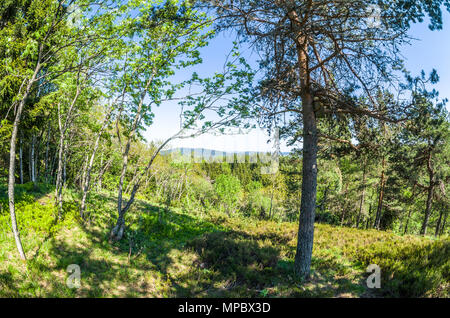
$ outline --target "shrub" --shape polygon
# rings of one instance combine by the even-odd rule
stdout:
[[[315,221],[321,223],[325,223],[329,224],[336,225],[340,223],[338,216],[334,214],[327,211],[322,212],[318,211],[316,214]]]
[[[386,241],[375,243],[355,253],[355,258],[365,264],[376,264],[381,267],[382,281],[382,287],[380,291],[382,295],[393,297],[449,297],[450,273],[450,264],[449,260],[450,250],[450,239],[446,239],[430,242],[422,241],[418,242],[398,241]]]
[[[210,181],[202,177],[193,177],[190,185],[188,188],[188,193],[185,198],[186,204],[189,209],[192,205],[194,209],[201,208],[199,209],[209,208],[212,203],[215,200],[216,196],[213,185],[210,182]]]
[[[271,199],[263,193],[261,189],[256,189],[249,193],[247,197],[246,206],[245,204],[244,211],[245,211],[247,215],[259,216],[263,216],[267,214],[268,213],[270,209]]]
[[[220,202],[228,213],[233,209],[234,209],[239,201],[241,189],[241,185],[239,179],[231,175],[220,174],[215,181],[215,190]]]

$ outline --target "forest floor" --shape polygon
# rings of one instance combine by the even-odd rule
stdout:
[[[164,210],[162,222],[157,219],[161,206],[139,199],[128,215],[126,236],[119,243],[108,243],[108,235],[116,216],[115,197],[106,193],[92,194],[89,206],[98,208],[90,211],[89,223],[83,224],[77,218],[76,195],[67,190],[64,219],[54,226],[53,192],[47,187],[36,189],[19,186],[17,193],[17,218],[22,230],[22,239],[28,261],[19,260],[9,226],[9,212],[0,209],[0,297],[379,297],[449,297],[450,277],[449,272],[450,239],[446,237],[439,239],[414,236],[399,236],[388,232],[338,227],[322,224],[316,225],[311,278],[307,281],[300,281],[293,275],[298,223],[286,223],[227,215],[216,211],[198,211],[189,213],[179,208]],[[366,282],[368,275],[366,269],[369,264],[380,265],[382,276],[381,289],[368,289]],[[69,288],[66,283],[70,274],[67,269],[70,264],[77,264],[81,271],[81,288]],[[5,187],[0,185],[0,204],[5,205]]]

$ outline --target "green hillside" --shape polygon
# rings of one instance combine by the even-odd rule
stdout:
[[[0,216],[0,297],[449,297],[450,267],[450,240],[448,236],[437,239],[409,235],[401,236],[389,232],[357,229],[320,224],[316,226],[311,279],[301,282],[293,276],[293,267],[298,227],[296,223],[271,221],[231,215],[213,210],[204,213],[188,213],[181,208],[165,209],[148,201],[138,200],[127,219],[128,228],[123,239],[115,244],[107,243],[115,210],[115,197],[105,192],[93,194],[89,203],[97,208],[85,225],[79,222],[76,195],[69,190],[65,192],[64,219],[56,225],[54,221],[57,212],[54,207],[53,188],[42,185],[34,189],[31,183],[16,188],[17,214],[25,251],[30,259],[24,262],[19,259],[9,225],[9,215],[5,209],[6,197],[2,194],[0,201],[3,207]],[[366,288],[366,267],[370,264],[380,265],[382,276],[380,289]],[[81,270],[81,288],[71,288],[66,285],[69,274],[66,268],[71,264],[78,264]]]

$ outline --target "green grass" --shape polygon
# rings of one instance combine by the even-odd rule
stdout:
[[[162,224],[158,220],[159,206],[143,200],[138,200],[127,217],[127,230],[123,241],[110,245],[107,238],[116,216],[115,197],[106,193],[93,193],[89,200],[89,221],[85,225],[79,221],[76,193],[65,191],[64,221],[55,224],[55,211],[53,207],[53,188],[43,185],[36,188],[25,184],[16,190],[18,206],[17,216],[28,261],[19,260],[9,227],[4,188],[0,187],[0,201],[4,209],[0,212],[0,297],[374,297],[449,297],[449,269],[450,241],[448,237],[438,240],[413,236],[398,236],[392,233],[371,230],[367,231],[321,224],[316,225],[311,279],[303,282],[293,276],[293,265],[295,253],[297,224],[258,220],[239,216],[230,217],[217,211],[199,214],[175,208],[165,212]],[[375,290],[366,288],[366,266],[373,263],[380,265],[382,273],[381,289]],[[81,269],[81,289],[70,289],[65,285],[68,277],[67,266],[71,264],[78,264]]]

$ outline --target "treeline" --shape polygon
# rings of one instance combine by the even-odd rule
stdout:
[[[0,112],[0,175],[8,181],[8,206],[2,206],[2,213],[10,212],[12,229],[20,255],[25,260],[15,215],[14,184],[19,183],[49,183],[55,186],[56,223],[64,218],[64,187],[78,190],[80,220],[88,220],[97,207],[88,206],[91,191],[113,190],[117,197],[117,213],[110,236],[111,241],[121,240],[125,232],[127,212],[140,195],[168,206],[179,205],[190,211],[204,211],[213,208],[249,216],[293,221],[300,218],[296,272],[304,277],[309,275],[313,238],[314,220],[339,225],[395,231],[402,234],[413,233],[428,234],[433,226],[435,236],[448,233],[450,158],[449,120],[444,101],[439,101],[437,92],[426,89],[438,80],[436,72],[413,77],[403,69],[398,53],[398,46],[408,39],[407,32],[411,22],[429,15],[433,26],[439,29],[442,1],[419,1],[414,5],[383,2],[387,13],[407,10],[409,15],[386,15],[386,27],[378,29],[364,25],[366,5],[372,1],[358,1],[345,8],[337,2],[326,1],[336,12],[319,5],[317,11],[301,1],[297,9],[275,1],[219,4],[215,1],[183,2],[60,0],[2,1],[0,8]],[[300,149],[280,159],[279,169],[275,174],[261,175],[261,165],[253,163],[176,163],[159,153],[171,140],[202,134],[209,130],[232,126],[249,126],[256,121],[265,128],[281,126],[281,136]],[[205,79],[195,74],[180,83],[171,82],[174,74],[202,62],[199,49],[207,45],[219,30],[237,29],[243,43],[254,43],[261,55],[259,78],[237,51],[241,43],[236,43],[222,72]],[[178,133],[164,141],[147,144],[141,133],[154,121],[152,110],[168,100],[180,100],[182,122]],[[272,29],[270,14],[279,15],[281,28]],[[401,100],[388,90],[389,85],[399,88]],[[316,26],[312,30],[299,20],[301,16]],[[401,82],[393,83],[397,71],[406,77]],[[261,9],[259,19],[250,14],[258,5]],[[268,25],[263,34],[256,25],[261,23]],[[380,51],[373,43],[391,45]],[[328,23],[341,26],[331,33]],[[206,121],[212,113],[218,121]],[[268,44],[267,39],[273,40],[274,49]]]
[[[400,234],[421,234],[423,229],[436,236],[448,234],[449,201],[445,194],[449,186],[440,177],[447,176],[438,171],[430,203],[428,197],[429,172],[426,163],[410,167],[417,170],[414,177],[402,174],[404,162],[395,161],[402,153],[391,152],[383,164],[383,158],[368,158],[366,154],[360,154],[349,149],[340,149],[338,144],[334,144],[335,150],[341,150],[341,154],[328,157],[325,151],[320,159],[319,183],[316,216],[316,222],[366,229],[390,230]],[[281,156],[276,174],[262,174],[261,170],[266,164],[252,162],[247,154],[244,164],[235,157],[235,162],[206,162],[200,163],[178,162],[170,155],[157,155],[152,167],[142,179],[142,185],[137,194],[137,198],[149,199],[166,207],[180,207],[189,213],[206,214],[211,210],[221,210],[231,215],[292,222],[298,219],[301,190],[301,161],[296,154]],[[55,185],[57,173],[58,149],[56,142],[41,132],[41,136],[33,137],[20,145],[18,183],[47,183]],[[100,153],[93,165],[91,174],[93,191],[116,193],[120,182],[118,175],[121,162],[117,146],[104,140]],[[84,150],[71,147],[72,151],[63,156],[62,184],[76,190],[80,193],[80,211],[84,184],[89,164]],[[142,141],[138,141],[131,146],[130,163],[124,178],[124,196],[129,199],[134,183],[144,169],[142,164],[151,159],[156,147],[152,145],[148,146]],[[98,207],[87,205],[83,208],[87,219]],[[439,155],[432,165],[446,169],[448,161],[439,162]],[[91,134],[85,134],[78,137],[89,144]]]

